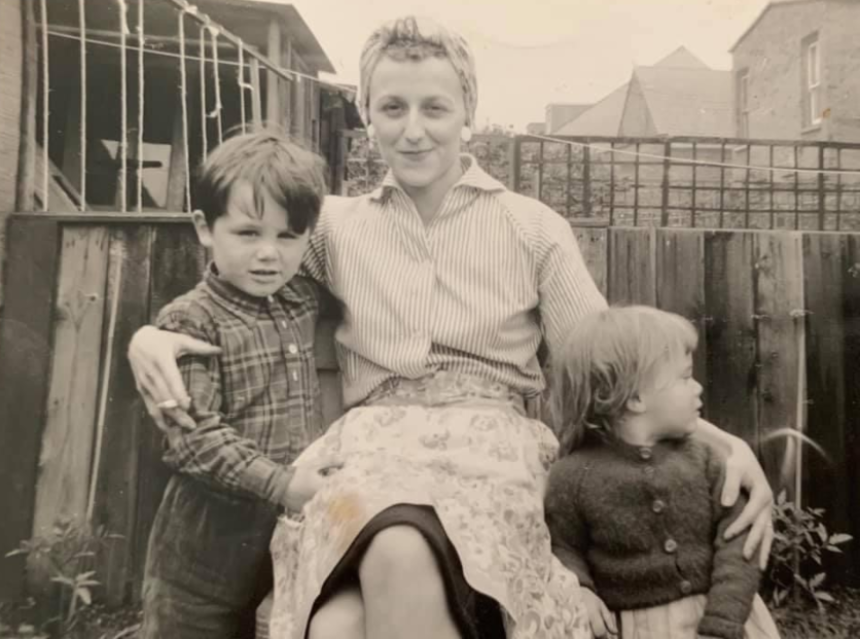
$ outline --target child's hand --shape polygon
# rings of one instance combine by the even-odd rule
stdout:
[[[592,633],[596,639],[613,635],[617,635],[617,631],[614,614],[610,611],[602,600],[594,592],[587,588],[582,588],[583,598],[588,612]]]
[[[288,487],[284,505],[291,511],[298,512],[323,486],[329,476],[343,465],[339,462],[329,460],[313,464],[302,464],[295,466],[295,471]]]

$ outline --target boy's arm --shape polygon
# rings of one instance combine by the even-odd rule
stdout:
[[[725,471],[720,460],[709,452],[708,473],[712,487],[712,508],[716,525],[713,566],[705,613],[699,625],[699,635],[729,639],[742,639],[744,635],[744,625],[750,614],[753,600],[760,586],[761,572],[755,563],[747,561],[742,554],[747,532],[726,541],[724,534],[730,523],[735,520],[745,505],[746,499],[742,494],[732,507],[723,507],[719,501],[725,478]]]
[[[197,425],[193,430],[174,426],[167,429],[168,448],[164,455],[164,462],[177,471],[194,477],[226,491],[259,498],[279,506],[287,506],[288,490],[295,470],[276,463],[261,453],[254,442],[240,436],[236,430],[225,422],[221,411],[222,399],[220,358],[189,355],[178,360],[179,369],[191,399],[191,404],[188,413]],[[217,332],[204,313],[190,308],[171,309],[167,307],[160,315],[156,323],[159,328],[184,334],[211,343],[218,344]]]
[[[556,464],[550,473],[545,499],[545,517],[551,536],[552,550],[564,566],[576,574],[582,586],[594,591],[595,587],[593,578],[585,557],[588,538],[586,522],[582,515],[578,487],[581,473],[585,471],[563,461]]]

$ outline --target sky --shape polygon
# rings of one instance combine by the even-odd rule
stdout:
[[[328,78],[351,84],[358,84],[358,61],[363,42],[378,24],[394,17],[411,13],[432,17],[460,31],[469,41],[475,53],[479,86],[477,125],[496,124],[522,132],[528,122],[543,121],[547,103],[593,103],[627,81],[634,66],[653,64],[682,45],[712,68],[731,69],[730,48],[766,5],[766,0],[292,0],[332,61],[338,73]]]

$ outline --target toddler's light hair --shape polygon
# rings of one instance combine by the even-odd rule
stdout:
[[[668,363],[695,350],[698,339],[696,330],[688,320],[676,314],[645,306],[614,307],[588,315],[577,324],[560,351],[552,358],[551,405],[553,421],[560,443],[560,454],[564,456],[583,445],[588,436],[613,437],[613,427],[626,413],[627,402],[659,382],[660,369]]]

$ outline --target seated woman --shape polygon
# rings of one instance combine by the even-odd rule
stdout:
[[[305,270],[340,299],[346,312],[336,335],[347,412],[306,453],[305,459],[341,458],[345,464],[304,508],[302,524],[283,517],[272,543],[277,575],[272,629],[274,637],[403,638],[589,637],[590,631],[575,577],[553,558],[542,505],[544,483],[558,446],[551,429],[528,416],[526,408],[545,388],[537,350],[544,339],[551,355],[582,316],[607,305],[587,271],[568,221],[538,201],[513,193],[481,170],[472,156],[460,154],[460,142],[471,137],[477,94],[473,57],[465,40],[437,24],[409,17],[385,25],[370,36],[361,56],[361,110],[390,171],[377,191],[355,198],[328,197],[305,259]],[[770,544],[769,520],[772,495],[754,455],[743,442],[704,422],[699,435],[728,454],[728,501],[734,501],[740,483],[751,490],[750,503],[728,533],[752,527],[747,556],[758,546],[765,558]],[[185,352],[206,352],[204,347],[146,327],[135,336],[129,352],[150,410],[158,417],[157,402],[184,397],[173,359]]]

